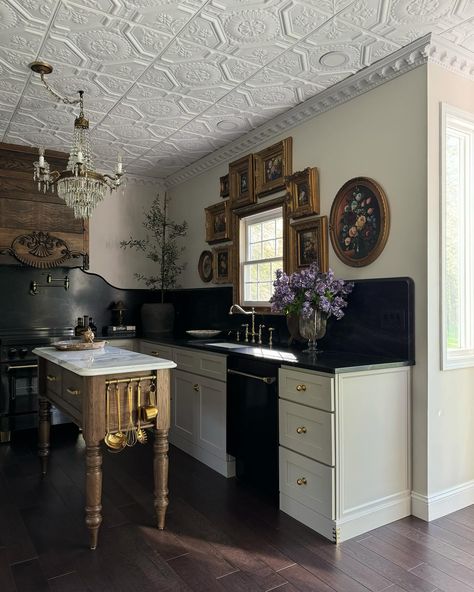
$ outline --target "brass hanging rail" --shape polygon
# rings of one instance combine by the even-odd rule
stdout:
[[[140,382],[146,380],[156,380],[156,375],[147,375],[149,376],[137,377],[131,377],[120,379],[114,379],[106,380],[105,383],[107,385],[111,385],[125,383],[136,382]]]

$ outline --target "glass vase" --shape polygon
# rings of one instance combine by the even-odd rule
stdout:
[[[311,354],[321,353],[322,350],[318,350],[317,345],[317,340],[321,339],[326,333],[327,314],[319,310],[315,310],[313,314],[307,319],[300,315],[299,320],[299,331],[302,337],[308,340],[308,347],[302,352],[313,353]]]

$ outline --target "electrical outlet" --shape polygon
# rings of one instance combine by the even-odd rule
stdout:
[[[381,329],[386,330],[399,330],[405,328],[406,322],[406,316],[404,310],[386,310],[381,313]]]

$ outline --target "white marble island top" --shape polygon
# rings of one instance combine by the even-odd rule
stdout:
[[[78,351],[63,351],[57,350],[53,347],[46,347],[33,349],[34,354],[81,376],[93,376],[157,370],[177,367],[173,361],[110,346],[106,346],[101,349]]]

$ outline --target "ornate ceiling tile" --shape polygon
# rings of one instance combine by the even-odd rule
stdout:
[[[370,30],[378,24],[384,21],[388,12],[389,2],[386,1],[382,2],[379,0],[357,0],[340,12],[338,16],[346,22],[358,27]]]
[[[275,86],[256,89],[248,89],[256,105],[273,108],[278,107],[289,107],[293,106],[299,101],[294,89],[284,86]]]
[[[181,62],[185,62],[195,60],[201,60],[205,59],[211,54],[211,50],[204,46],[194,44],[183,39],[175,38],[169,45],[162,55],[161,58],[164,62],[172,64]]]
[[[281,28],[278,16],[271,11],[259,9],[248,9],[223,15],[221,18],[226,36],[230,44],[247,44],[258,45],[272,42],[280,37],[281,33]]]
[[[228,94],[230,90],[229,85],[225,86],[216,86],[212,88],[202,89],[189,89],[186,94],[187,96],[196,98],[200,100],[205,101],[212,104],[215,103],[224,96]]]
[[[307,56],[307,52],[297,47],[283,53],[278,57],[272,61],[271,66],[272,70],[274,70],[295,76],[299,76],[308,71],[309,67]]]
[[[98,86],[102,89],[102,94],[106,96],[109,95],[116,95],[120,98],[128,92],[132,85],[130,81],[101,74],[94,76],[94,80]]]
[[[315,9],[320,4],[316,4],[314,8],[307,5],[292,3],[283,9],[281,14],[286,34],[295,38],[299,39],[309,34],[328,20],[328,15]]]
[[[29,27],[29,30],[26,29],[26,25],[20,25],[18,29],[12,28],[0,28],[0,47],[24,53],[24,54],[32,57],[32,58],[36,56],[42,42],[42,36],[40,32],[33,32]],[[1,14],[0,16],[0,23],[1,21]]]
[[[8,92],[0,91],[0,104],[2,104],[9,107],[16,105],[18,101],[18,97],[17,94]]]
[[[195,99],[191,97],[184,97],[179,100],[179,104],[183,110],[188,114],[195,115],[199,115],[209,107],[209,103]]]
[[[112,121],[116,115],[123,118],[127,118],[134,121],[138,120],[142,118],[142,114],[136,109],[134,105],[130,105],[123,103],[118,103],[109,111],[108,116]]]
[[[138,22],[145,25],[149,28],[162,32],[173,37],[183,28],[192,17],[195,11],[192,7],[188,7],[184,3],[174,2],[167,3],[153,2],[153,6],[149,10],[140,11],[141,17]]]
[[[422,26],[434,23],[438,23],[441,19],[444,19],[452,14],[457,3],[457,0],[393,0],[390,9],[390,18],[393,22],[410,26]]]
[[[265,65],[270,62],[285,51],[291,46],[287,43],[277,42],[270,45],[246,47],[244,46],[237,46],[233,55],[237,56],[241,58],[259,65]]]
[[[176,86],[175,82],[174,82],[172,73],[166,68],[159,68],[155,66],[149,68],[139,79],[139,83],[144,84],[155,89],[159,89],[170,90],[174,89]]]
[[[85,64],[86,60],[81,56],[77,50],[75,52],[71,47],[69,41],[64,39],[56,39],[52,35],[46,39],[41,52],[41,58],[47,61],[53,62],[55,65],[55,69],[57,69],[57,64],[60,63],[71,66],[80,66]]]
[[[291,83],[291,76],[288,75],[268,67],[262,68],[255,74],[250,78],[246,80],[246,86],[279,85],[285,85]]]
[[[221,69],[215,64],[202,61],[198,62],[193,62],[185,63],[175,66],[172,68],[174,76],[178,83],[186,87],[202,87],[206,88],[220,83],[224,81],[224,77]]]
[[[318,46],[333,43],[351,42],[362,36],[360,29],[338,18],[332,18],[313,34],[306,37],[305,42],[313,44]]]
[[[224,46],[227,42],[226,36],[218,19],[214,18],[210,15],[206,15],[207,19],[200,16],[193,18],[179,34],[178,39],[190,41],[200,46],[204,46],[210,48],[216,48]]]
[[[258,65],[242,61],[235,58],[230,58],[221,64],[225,75],[227,79],[230,83],[238,83],[244,81],[250,77],[259,69]]]
[[[354,72],[361,68],[362,64],[361,57],[361,47],[357,44],[331,44],[329,45],[324,45],[308,51],[309,62],[313,73],[326,72],[338,72],[342,71],[347,73]]]
[[[156,57],[171,41],[173,37],[162,32],[158,32],[150,29],[135,25],[125,33],[131,43],[140,54],[145,54],[152,58]]]

